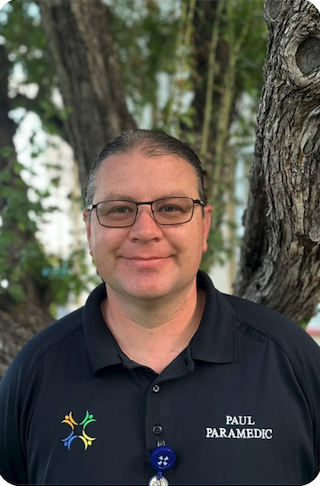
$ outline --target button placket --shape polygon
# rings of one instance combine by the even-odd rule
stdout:
[[[158,441],[162,440],[165,429],[165,425],[163,422],[163,420],[161,404],[163,400],[163,387],[156,383],[149,388],[147,393],[146,400],[145,432],[146,443],[147,447],[147,451],[153,450],[156,446]]]

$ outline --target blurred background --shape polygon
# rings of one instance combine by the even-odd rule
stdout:
[[[13,0],[0,9],[0,331],[1,373],[24,342],[48,323],[82,305],[91,289],[100,282],[88,253],[82,216],[85,181],[92,162],[105,144],[125,129],[134,127],[161,129],[187,142],[198,154],[206,171],[209,199],[214,208],[214,220],[209,241],[209,249],[201,266],[210,273],[217,288],[223,292],[232,293],[239,257],[239,250],[243,233],[242,218],[247,202],[249,173],[254,149],[256,116],[263,83],[263,66],[266,55],[268,34],[263,15],[263,0],[230,0],[226,1],[186,0],[96,0],[76,2]],[[320,316],[318,312],[308,324],[308,330],[316,340],[320,338]]]

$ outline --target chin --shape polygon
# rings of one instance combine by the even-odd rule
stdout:
[[[170,294],[171,290],[169,289],[150,288],[150,286],[141,288],[127,289],[126,294],[131,297],[137,299],[148,301],[153,301],[158,300]]]
[[[154,301],[168,297],[171,298],[182,292],[192,284],[193,279],[180,274],[179,272],[166,272],[166,275],[153,272],[142,272],[138,275],[130,275],[127,273],[117,275],[116,278],[110,279],[110,275],[106,282],[109,287],[113,289],[116,294],[120,295],[124,298],[128,298],[139,299],[149,301]]]

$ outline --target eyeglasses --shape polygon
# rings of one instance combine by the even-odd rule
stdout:
[[[136,202],[125,200],[108,200],[99,202],[86,207],[90,211],[96,208],[97,219],[101,226],[112,228],[122,228],[132,226],[136,220],[138,212],[138,207],[142,205],[150,205],[153,217],[157,224],[162,225],[175,225],[188,223],[193,217],[195,203],[203,207],[205,206],[204,202],[200,200],[187,197],[170,197],[148,202]]]

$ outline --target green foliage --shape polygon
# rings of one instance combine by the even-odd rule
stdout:
[[[11,66],[11,75],[21,79],[17,86],[11,88],[12,108],[21,107],[33,111],[38,114],[45,130],[52,134],[61,134],[62,121],[67,115],[67,110],[63,109],[53,102],[53,92],[57,90],[58,82],[54,68],[48,54],[48,41],[42,26],[39,8],[34,2],[26,0],[16,0],[6,5],[1,11],[0,24],[0,35],[4,40]]]
[[[138,0],[111,0],[110,5],[113,15],[111,27],[123,74],[126,94],[132,103],[134,116],[140,120],[145,107],[149,105],[155,110],[159,110],[158,97],[158,74],[163,73],[170,75],[174,72],[174,56],[179,16],[178,18],[180,0],[173,0],[165,3],[165,10],[159,1],[151,0],[146,0],[142,2]]]
[[[229,0],[225,2],[220,2],[217,10],[223,8],[218,27],[219,31],[217,46],[211,68],[215,71],[213,91],[214,95],[211,107],[210,136],[215,142],[210,146],[214,156],[202,153],[203,157],[211,158],[212,170],[208,186],[209,200],[213,207],[213,222],[209,238],[209,249],[203,260],[203,265],[207,267],[215,263],[222,263],[230,256],[234,257],[234,246],[239,243],[235,238],[235,231],[230,231],[230,224],[236,223],[226,220],[226,204],[236,207],[237,203],[234,199],[234,177],[237,161],[237,156],[241,147],[253,144],[255,119],[257,111],[259,96],[263,81],[263,66],[266,52],[267,34],[267,28],[263,16],[264,0]],[[212,27],[204,21],[203,28],[210,32]],[[223,236],[223,230],[227,225],[229,229]],[[213,28],[212,39],[216,33]],[[222,60],[221,51],[225,54]],[[243,99],[251,101],[244,103]],[[232,123],[232,133],[230,129]]]
[[[71,255],[66,259],[62,259],[55,255],[48,258],[47,263],[48,264],[41,269],[41,276],[45,279],[47,284],[49,283],[50,289],[54,298],[51,307],[52,314],[55,315],[57,306],[65,306],[66,300],[68,295],[79,296],[84,291],[89,291],[93,285],[98,283],[96,276],[90,276],[88,266],[86,262],[86,251],[83,249],[73,251]]]
[[[199,77],[203,76],[202,89],[205,93],[206,74],[199,74],[199,66],[195,64],[193,56],[196,47],[192,28],[192,7],[197,8],[200,2],[193,3],[189,0],[107,0],[112,16],[111,28],[123,75],[126,96],[130,103],[130,108],[138,122],[145,119],[146,107],[150,109],[152,126],[172,132],[181,126],[185,140],[196,149],[201,134],[195,130],[195,120],[198,115],[194,106],[182,103],[183,98],[194,91]],[[55,303],[64,303],[69,292],[78,293],[86,283],[88,271],[82,251],[78,251],[64,260],[55,255],[48,255],[34,236],[38,233],[37,224],[52,208],[44,208],[43,201],[51,195],[49,190],[33,190],[37,197],[37,202],[30,202],[27,188],[21,177],[22,166],[16,162],[0,172],[1,198],[6,201],[1,214],[2,222],[0,244],[0,280],[8,280],[10,292],[15,300],[25,299],[22,282],[26,279],[32,279],[51,296]],[[20,76],[20,81],[10,87],[11,106],[33,111],[39,115],[44,130],[49,134],[63,134],[63,123],[69,115],[71,109],[62,107],[53,101],[53,94],[58,91],[58,82],[54,67],[48,55],[48,41],[42,28],[39,9],[35,2],[25,0],[15,0],[0,11],[0,35],[9,54],[12,75]],[[234,8],[224,10],[219,33],[220,45],[224,46],[226,55],[233,47],[231,37],[236,42],[244,31],[243,27],[251,9],[251,20],[237,57],[230,120],[238,119],[236,135],[238,145],[253,132],[253,122],[237,108],[237,102],[245,92],[252,98],[252,112],[256,112],[257,104],[262,84],[263,65],[266,49],[266,28],[263,18],[263,0],[227,0]],[[209,238],[210,251],[203,258],[202,267],[208,270],[213,262],[224,262],[233,252],[234,241],[226,241],[221,232],[221,226],[227,222],[219,204],[233,189],[232,183],[222,178],[214,200],[215,224]],[[216,137],[221,112],[213,106],[210,137]],[[214,87],[214,96],[224,100],[227,90],[226,85],[218,84],[216,79]],[[31,155],[36,165],[41,152],[33,136],[30,141],[33,147]],[[3,147],[0,156],[9,160],[12,150]],[[203,30],[212,33],[212,22],[208,21],[202,25]],[[58,176],[51,181],[52,187],[59,185],[60,181]],[[168,91],[164,93],[162,82],[164,78],[168,84]],[[222,173],[218,166],[224,162],[216,160],[217,174]],[[178,100],[173,97],[174,88],[178,93]],[[234,170],[230,163],[225,172]]]
[[[237,67],[237,77],[239,85],[242,89],[256,100],[259,97],[263,82],[263,69],[265,58],[267,51],[267,43],[268,33],[267,26],[264,20],[263,14],[264,6],[264,0],[250,0],[250,2],[243,0],[238,4],[240,8],[236,8],[236,14],[235,25],[240,29],[242,19],[246,16],[246,11],[250,6],[251,2],[254,6],[252,13],[249,30],[241,48],[241,52],[238,58]]]
[[[32,187],[33,201],[28,198],[29,189],[20,174],[27,169],[14,158],[13,147],[1,147],[0,158],[7,160],[5,169],[0,172],[1,215],[0,222],[0,283],[0,294],[5,294],[15,301],[25,301],[29,281],[37,287],[39,295],[44,294],[48,302],[52,301],[59,305],[65,305],[69,294],[78,295],[92,280],[86,277],[88,270],[83,250],[73,252],[66,260],[47,253],[37,238],[39,223],[47,218],[48,213],[55,211],[55,207],[43,204],[51,195],[51,190],[60,184],[59,176],[51,177],[50,188],[40,190]],[[3,8],[0,13],[0,35],[8,53],[11,77],[15,80],[10,89],[10,103],[12,108],[24,108],[26,113],[30,110],[39,115],[44,130],[49,134],[60,134],[63,121],[68,117],[70,110],[59,107],[53,101],[53,94],[57,89],[57,77],[48,54],[47,40],[42,27],[39,9],[35,3],[24,0],[16,0]],[[33,132],[29,139],[30,155],[36,165],[44,149],[37,145],[36,137],[37,133]],[[58,271],[56,269],[67,269],[68,273]],[[52,164],[48,164],[48,170],[54,168]]]
[[[12,157],[12,148],[4,146],[1,150],[1,155],[10,157],[7,167],[0,174],[1,201],[5,201],[1,212],[0,239],[0,281],[9,283],[7,287],[0,287],[0,294],[7,294],[13,301],[20,302],[26,299],[25,289],[28,288],[28,281],[36,285],[39,292],[56,303],[61,305],[65,304],[67,297],[71,292],[77,296],[93,279],[83,279],[83,275],[88,275],[88,269],[85,260],[84,250],[74,251],[66,260],[54,255],[48,255],[35,236],[37,231],[37,223],[48,213],[43,210],[44,193],[38,190],[38,195],[43,198],[32,203],[27,196],[27,187],[21,177],[21,173],[24,168],[19,162]]]

